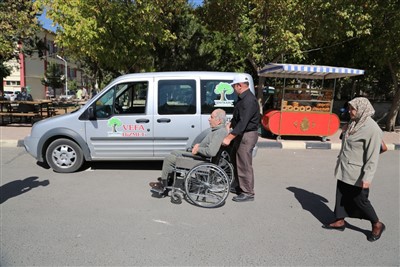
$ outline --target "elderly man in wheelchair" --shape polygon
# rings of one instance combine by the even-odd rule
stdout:
[[[202,133],[194,140],[192,148],[187,151],[173,151],[164,160],[162,170],[162,175],[158,182],[151,182],[150,185],[152,187],[150,191],[155,195],[161,197],[166,196],[170,193],[172,203],[180,204],[182,202],[180,193],[184,194],[190,202],[198,206],[207,207],[215,207],[223,204],[229,193],[234,174],[233,166],[229,161],[229,154],[226,150],[226,147],[221,146],[223,139],[227,136],[226,121],[226,114],[224,110],[220,109],[215,109],[211,114],[209,120],[210,128]]]

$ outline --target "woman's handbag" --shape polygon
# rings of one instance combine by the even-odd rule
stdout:
[[[382,139],[381,145],[380,154],[386,152],[388,149],[384,141]]]

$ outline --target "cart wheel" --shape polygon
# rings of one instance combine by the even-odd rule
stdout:
[[[181,204],[182,202],[182,197],[177,193],[172,193],[171,196],[171,203],[176,204]]]
[[[325,136],[322,137],[322,142],[326,142],[327,141],[327,137]]]
[[[276,141],[281,141],[281,136],[279,134],[276,138]]]

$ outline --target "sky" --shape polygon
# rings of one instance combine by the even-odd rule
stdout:
[[[203,1],[204,0],[190,0],[190,2],[191,2],[196,6],[201,5]]]
[[[55,32],[56,29],[57,28],[52,26],[52,21],[46,18],[46,10],[44,10],[42,14],[39,18],[39,20],[42,24],[45,29]]]

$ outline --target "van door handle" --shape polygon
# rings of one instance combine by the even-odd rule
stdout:
[[[163,119],[157,119],[157,122],[160,123],[167,123],[171,122],[171,119],[165,118]]]
[[[149,123],[149,119],[138,119],[137,118],[136,123]]]

